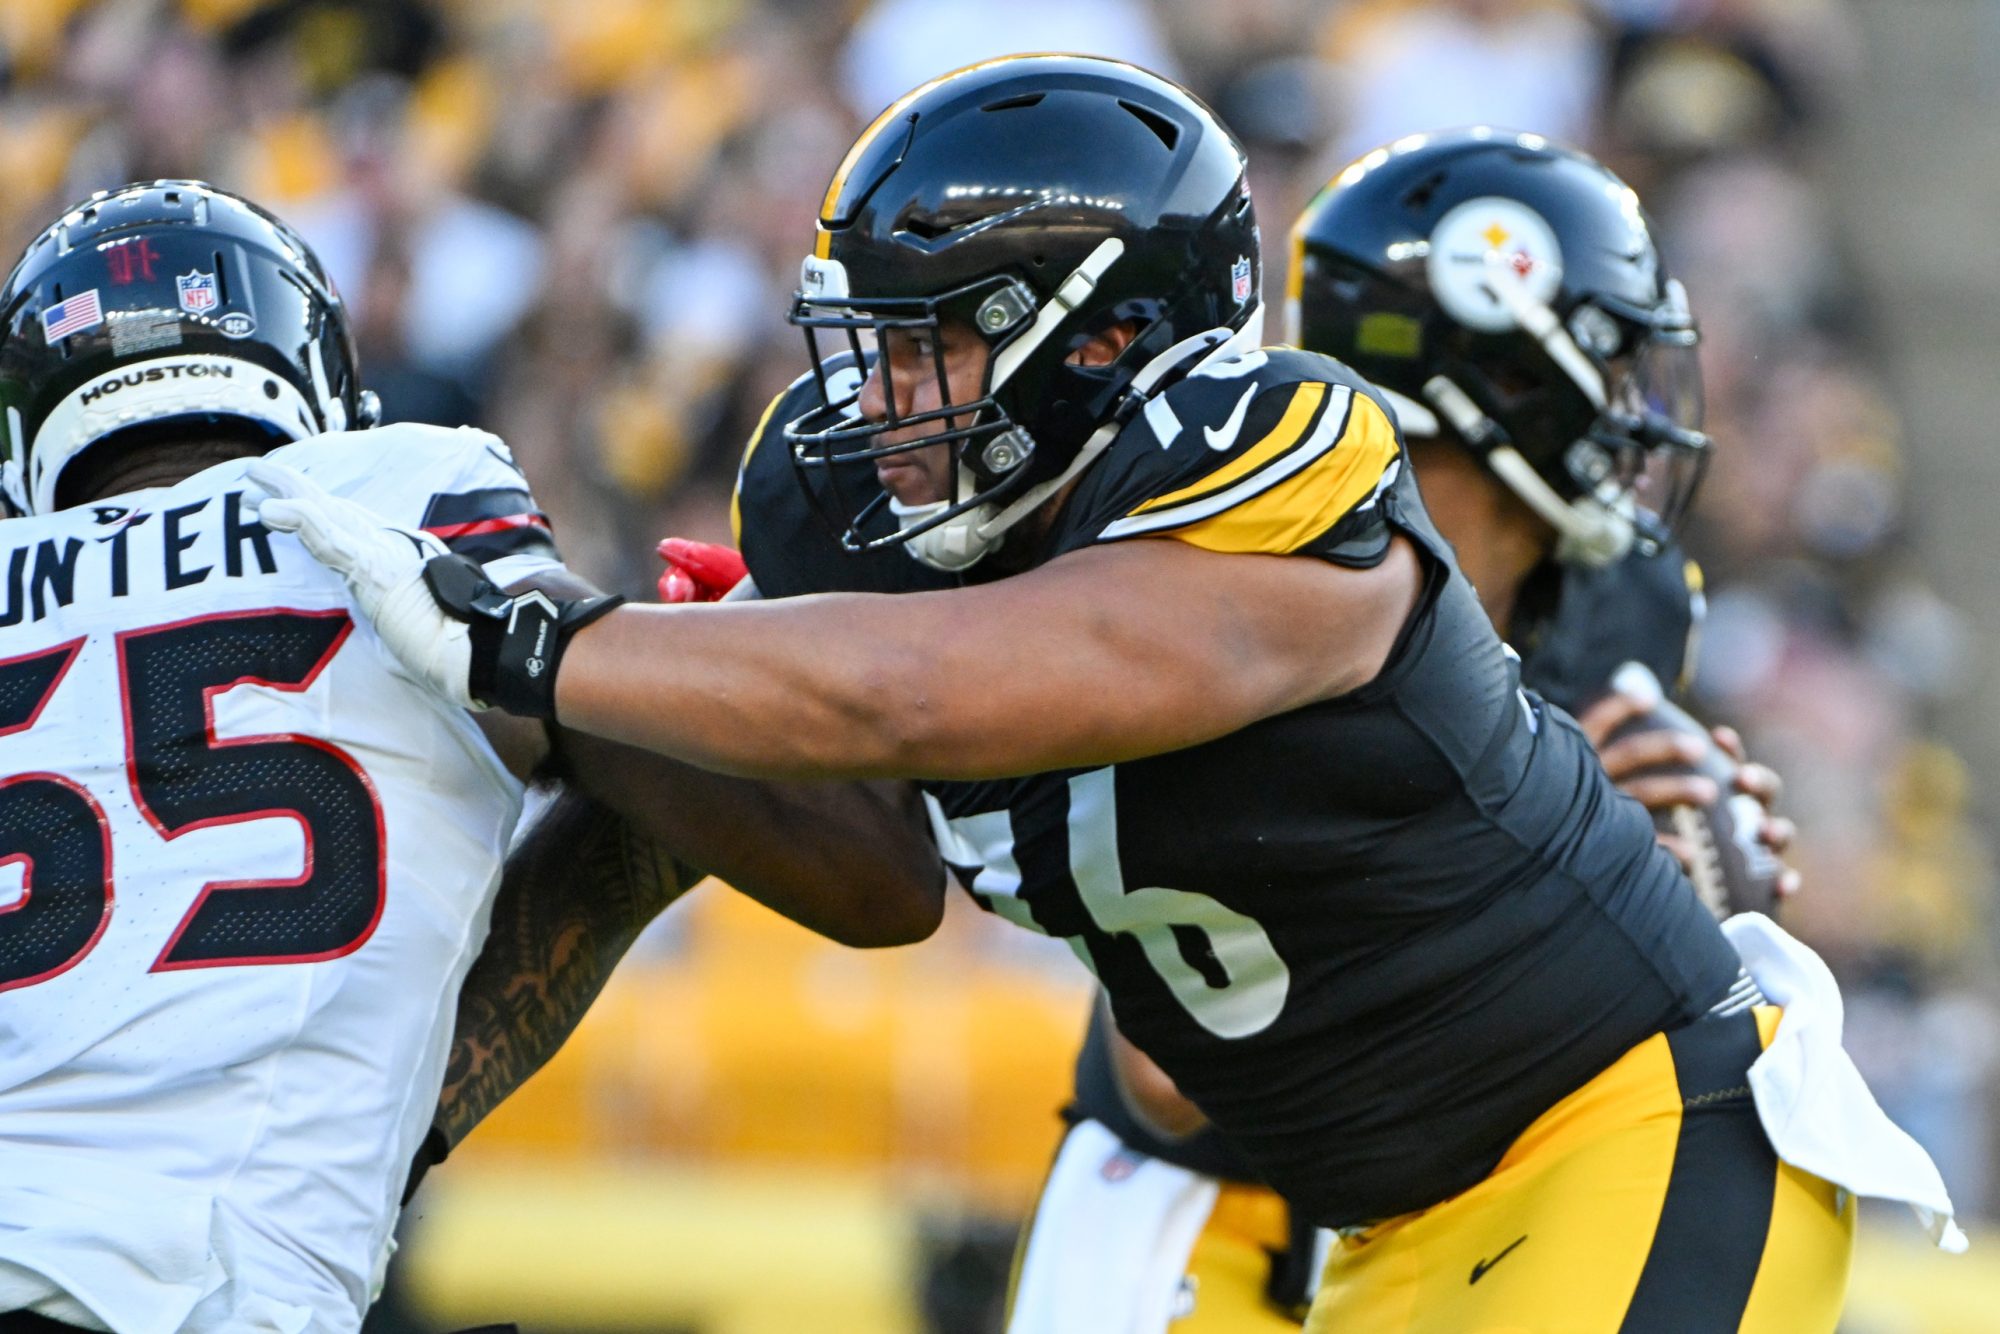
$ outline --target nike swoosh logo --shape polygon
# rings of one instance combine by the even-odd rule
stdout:
[[[1225,452],[1233,447],[1244,423],[1250,403],[1258,389],[1254,385],[1245,390],[1220,430],[1208,427],[1203,428],[1205,440],[1209,448],[1218,452]]]
[[[1473,1266],[1468,1284],[1477,1284],[1485,1274],[1527,1239],[1525,1234],[1490,1259],[1480,1261]]]

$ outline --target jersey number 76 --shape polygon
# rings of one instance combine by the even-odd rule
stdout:
[[[210,826],[279,817],[298,821],[306,843],[303,872],[290,880],[213,881],[205,885],[160,950],[151,970],[306,962],[337,957],[360,947],[380,919],[385,885],[383,816],[373,785],[350,755],[322,739],[290,734],[219,739],[214,732],[215,696],[244,684],[296,692],[309,688],[353,630],[345,612],[276,609],[217,615],[122,633],[116,636],[127,775],[134,803],[158,837],[168,840]],[[0,991],[41,983],[73,967],[95,946],[112,919],[115,899],[111,827],[99,799],[72,778],[35,771],[0,778],[0,868],[19,865],[24,892],[0,912]],[[0,663],[0,738],[32,728],[87,643],[81,639]]]

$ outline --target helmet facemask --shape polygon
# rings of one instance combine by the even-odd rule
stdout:
[[[1424,396],[1465,442],[1483,455],[1490,468],[1560,535],[1558,558],[1590,565],[1612,564],[1635,546],[1655,547],[1686,513],[1706,468],[1712,444],[1701,428],[1703,408],[1695,326],[1679,282],[1668,280],[1660,303],[1645,309],[1606,298],[1586,299],[1572,308],[1567,322],[1497,268],[1490,288],[1532,341],[1523,354],[1544,359],[1543,365],[1510,376],[1504,359],[1459,357],[1425,385]]]
[[[1110,436],[1095,428],[1133,377],[1128,363],[1143,355],[1144,331],[1110,366],[1081,366],[1068,359],[1071,347],[1098,329],[1077,330],[1069,317],[1124,248],[1112,238],[1099,245],[1045,303],[1021,278],[997,273],[932,296],[889,298],[850,295],[838,262],[808,258],[789,319],[804,332],[822,403],[785,427],[785,434],[808,492],[846,551],[860,552],[903,543],[920,562],[960,572],[991,552],[1014,525],[1077,474]],[[928,504],[904,505],[849,466],[940,446],[953,451],[949,495]],[[919,373],[936,389],[934,407],[900,412],[896,359],[884,352],[891,339],[927,341],[929,352]],[[975,390],[956,393],[946,355],[947,329],[968,330],[986,346],[985,366]],[[860,409],[866,371],[871,365],[882,378],[883,416],[871,421]],[[1045,436],[1085,433],[1091,438],[1062,465],[1042,446]],[[896,529],[870,538],[865,530],[885,509],[896,518]],[[1068,404],[1075,421],[1053,421],[1037,408],[1050,402]],[[932,428],[902,439],[890,439],[921,427]]]

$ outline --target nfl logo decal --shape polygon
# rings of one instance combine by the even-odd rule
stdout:
[[[1252,293],[1252,277],[1251,262],[1247,256],[1241,256],[1231,266],[1233,297],[1240,304],[1248,301]]]
[[[1132,1150],[1120,1148],[1107,1157],[1100,1166],[1099,1175],[1104,1182],[1115,1184],[1130,1179],[1142,1164],[1143,1158]]]
[[[217,282],[214,274],[191,270],[190,274],[175,277],[179,303],[182,309],[193,314],[205,314],[215,309],[218,304]]]

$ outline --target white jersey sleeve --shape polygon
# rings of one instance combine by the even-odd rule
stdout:
[[[404,1175],[439,1093],[458,988],[480,945],[523,794],[471,717],[408,680],[351,605],[346,586],[291,538],[255,523],[240,460],[175,484],[44,516],[0,521],[0,1311],[26,1309],[85,1328],[164,1334],[229,1330],[352,1331],[358,1327],[393,1224]],[[401,526],[429,528],[508,582],[558,566],[546,523],[504,449],[484,433],[398,427],[304,441],[278,451],[288,462]]]

